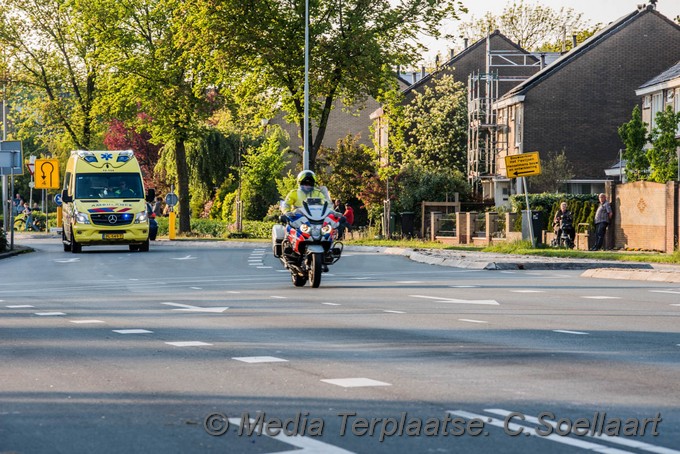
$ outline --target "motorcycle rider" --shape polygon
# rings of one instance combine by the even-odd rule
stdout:
[[[555,233],[556,245],[559,246],[561,237],[563,232],[568,236],[567,246],[571,248],[574,244],[575,232],[573,225],[573,215],[567,208],[567,202],[562,202],[559,209],[556,213],[553,220]]]
[[[303,170],[297,175],[298,188],[290,191],[287,195],[281,206],[281,209],[284,214],[286,213],[302,207],[303,202],[309,198],[318,198],[332,204],[327,189],[324,187],[320,188],[316,187],[316,175],[310,170]]]

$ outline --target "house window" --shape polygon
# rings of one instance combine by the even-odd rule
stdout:
[[[518,106],[516,110],[514,121],[515,143],[515,145],[519,147],[522,143],[523,128],[522,119],[522,109]]]
[[[643,109],[649,109],[651,105],[651,97],[648,95],[643,97]]]
[[[650,127],[652,131],[656,126],[656,117],[657,113],[663,111],[663,94],[660,92],[652,95],[651,106],[651,122]]]
[[[674,90],[670,89],[671,90],[667,90],[666,97],[666,101],[667,103],[672,105],[673,104],[674,96]]]

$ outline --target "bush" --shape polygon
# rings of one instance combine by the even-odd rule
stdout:
[[[529,201],[532,211],[536,211],[543,212],[544,225],[540,228],[543,230],[552,230],[553,224],[552,220],[562,201],[567,202],[568,210],[572,212],[573,216],[574,228],[577,228],[579,223],[584,223],[593,224],[595,213],[599,204],[598,194],[577,194],[544,193],[540,194],[529,194]],[[521,213],[522,210],[526,210],[526,203],[524,193],[510,196],[510,201],[514,212]],[[515,222],[521,231],[522,217],[518,216]]]

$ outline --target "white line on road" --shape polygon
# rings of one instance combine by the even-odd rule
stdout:
[[[7,308],[17,309],[18,308],[34,308],[34,306],[30,305],[8,305]]]
[[[194,260],[198,258],[190,255],[188,255],[184,257],[179,257],[173,258],[171,259],[178,260]]]
[[[230,307],[201,307],[169,302],[164,302],[163,305],[174,306],[179,308],[177,309],[172,309],[175,311],[199,312],[218,313],[222,313]]]
[[[395,283],[400,284],[416,284],[423,283],[423,281],[398,281]]]
[[[143,329],[121,329],[119,330],[111,330],[114,332],[121,334],[150,334],[154,332],[152,331],[151,331]]]
[[[239,294],[242,292],[238,291],[228,291],[225,293],[234,294]]]
[[[78,324],[94,324],[105,323],[104,321],[98,320],[70,320],[71,323]]]
[[[598,444],[584,441],[568,437],[552,434],[542,436],[537,433],[535,428],[489,417],[482,415],[469,412],[462,410],[448,411],[450,414],[468,419],[479,419],[484,421],[489,425],[501,428],[507,433],[508,430],[518,433],[526,434],[530,436],[536,436],[542,439],[564,444],[575,447],[595,451],[601,453],[621,453],[626,452]]]
[[[621,299],[621,297],[613,296],[606,296],[603,295],[599,296],[583,296],[580,298],[589,299]]]
[[[653,445],[647,443],[605,434],[592,435],[588,433],[584,435],[591,438],[596,438],[605,440],[611,443],[656,453],[678,454],[680,451],[678,451]],[[483,411],[493,414],[495,414],[506,417],[515,412],[501,409],[486,409]],[[526,421],[536,424],[545,424],[537,418],[532,416],[523,415]],[[554,421],[546,418],[545,421]]]
[[[288,450],[284,452],[278,452],[278,454],[294,453],[297,454],[353,454],[353,452],[310,438],[297,435],[288,435],[283,431],[277,430],[275,435],[271,435],[266,428],[256,433],[275,439],[280,442],[301,449],[292,450]],[[242,421],[241,418],[228,418],[230,424],[240,427]],[[249,423],[252,428],[258,422],[249,417]],[[244,432],[247,432],[248,428],[243,428]]]
[[[450,286],[450,288],[477,288],[481,286],[476,285],[453,285],[455,286]]]
[[[190,287],[190,289],[195,290],[202,290],[202,288],[200,287]]]
[[[577,331],[563,330],[553,330],[553,332],[560,333],[568,334],[583,335],[587,335],[590,333]]]
[[[511,290],[511,292],[516,293],[545,293],[545,291],[539,290]]]
[[[288,362],[288,360],[276,357],[270,356],[252,356],[250,357],[232,357],[232,359],[243,362],[250,363],[258,363],[279,362]]]
[[[59,316],[66,315],[65,313],[61,312],[38,312],[34,314],[40,316]]]
[[[320,303],[324,305],[335,306],[339,306],[342,304],[337,303],[325,302]]]
[[[458,299],[439,297],[420,295],[408,295],[408,296],[417,298],[432,299],[437,301],[434,301],[438,303],[457,304],[466,304],[489,305],[499,305],[498,301],[492,300],[470,300]]]
[[[258,269],[270,269],[273,267],[269,266],[257,266]]]
[[[666,290],[650,290],[650,292],[655,293],[661,293],[676,294],[680,294],[680,291]]]
[[[670,306],[680,306],[680,304],[670,304]]]
[[[473,323],[484,324],[489,323],[486,321],[470,319],[458,319],[459,321]]]
[[[389,310],[383,310],[383,312],[388,313],[400,314],[404,314],[407,313],[403,311]]]
[[[202,346],[210,346],[214,344],[212,344],[198,341],[179,341],[177,342],[165,342],[165,345],[166,344],[178,347],[183,347]]]
[[[391,386],[390,383],[383,382],[367,378],[346,378],[342,379],[323,379],[320,381],[327,383],[347,388],[354,387],[361,387],[384,386]]]
[[[271,298],[278,299],[287,299],[287,297],[283,296],[271,296]]]

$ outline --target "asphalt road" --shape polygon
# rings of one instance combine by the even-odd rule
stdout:
[[[331,453],[526,452],[680,452],[680,284],[584,279],[578,271],[483,271],[432,266],[369,251],[348,251],[323,279],[319,289],[295,288],[267,244],[155,243],[147,254],[114,247],[85,248],[82,254],[64,253],[57,240],[20,239],[17,243],[33,246],[37,251],[0,261],[0,452],[44,453],[127,452]]]

